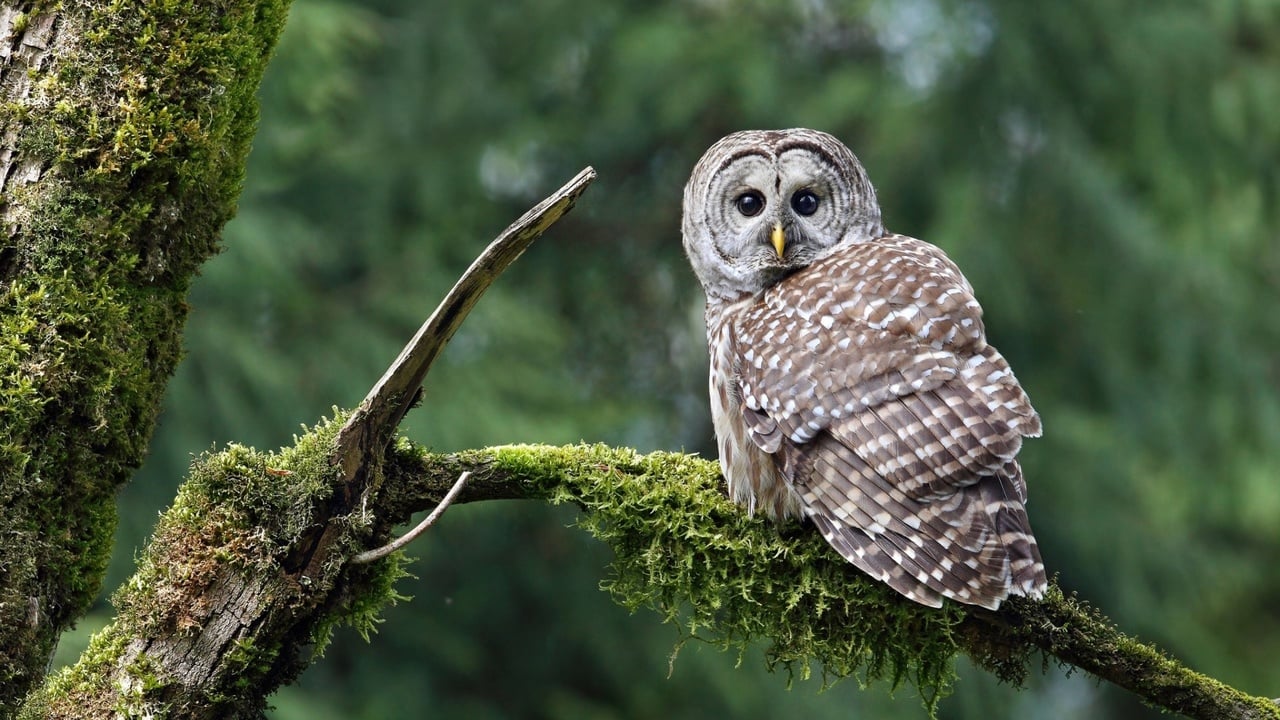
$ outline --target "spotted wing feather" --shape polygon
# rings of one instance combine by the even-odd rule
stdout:
[[[1038,596],[1045,586],[1044,570],[1024,511],[1025,485],[1016,458],[1023,437],[1040,434],[1039,418],[1001,355],[985,341],[980,308],[960,271],[936,247],[900,235],[845,247],[769,289],[761,301],[736,321],[733,336],[742,360],[738,376],[743,421],[756,445],[773,457],[827,541],[855,565],[915,600],[936,607],[943,597],[995,608],[1010,593]]]

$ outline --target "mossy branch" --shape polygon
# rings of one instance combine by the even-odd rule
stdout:
[[[345,414],[299,437],[294,446],[271,455],[236,446],[198,459],[173,508],[164,515],[135,575],[114,597],[119,617],[96,637],[78,664],[54,677],[27,708],[24,717],[91,718],[115,707],[142,714],[165,706],[185,717],[253,717],[271,691],[306,668],[337,624],[351,624],[366,634],[385,604],[399,600],[393,585],[403,574],[401,553],[368,565],[351,564],[362,536],[375,544],[393,522],[437,503],[463,471],[473,476],[455,503],[513,498],[575,504],[583,510],[578,524],[614,549],[615,559],[603,586],[627,609],[652,608],[686,635],[730,649],[765,640],[769,666],[803,678],[816,668],[827,681],[849,676],[916,686],[930,711],[951,686],[953,656],[962,651],[1006,682],[1020,683],[1040,651],[1128,689],[1152,705],[1201,720],[1280,719],[1280,707],[1193,672],[1157,650],[1123,635],[1097,613],[1054,587],[1043,602],[1011,601],[997,614],[950,604],[938,611],[911,603],[846,564],[812,529],[798,524],[781,527],[746,515],[725,497],[716,464],[678,453],[641,454],[604,446],[510,446],[445,455],[433,454],[401,439],[383,463],[383,489],[363,511],[336,519],[326,515],[334,487],[329,455]],[[298,577],[286,565],[297,544],[317,522],[341,522],[351,530],[324,577]]]
[[[779,530],[767,522],[749,519],[723,495],[717,464],[684,455],[657,452],[646,456],[602,446],[517,446],[438,456],[402,443],[388,469],[388,484],[399,491],[388,495],[379,511],[402,516],[441,495],[460,471],[475,475],[457,503],[506,498],[526,498],[575,503],[585,511],[579,523],[614,549],[613,576],[605,584],[619,602],[629,608],[650,607],[695,635],[732,648],[760,638],[771,644],[768,661],[805,674],[815,660],[830,678],[858,674],[864,679],[912,680],[930,706],[948,688],[951,654],[964,652],[1003,681],[1020,685],[1037,653],[1047,655],[1133,692],[1150,705],[1201,720],[1280,720],[1280,704],[1250,695],[1189,669],[1150,645],[1125,635],[1099,612],[1053,585],[1043,602],[1014,597],[996,613],[949,604],[938,612],[904,600],[850,567],[810,529],[796,526]]]

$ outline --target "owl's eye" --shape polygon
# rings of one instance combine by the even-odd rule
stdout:
[[[748,191],[738,196],[735,201],[736,207],[741,214],[748,217],[752,217],[759,214],[763,210],[765,203],[763,196],[757,191]]]
[[[793,194],[791,201],[792,208],[801,216],[809,216],[813,214],[817,211],[819,204],[819,197],[809,189],[802,189]]]

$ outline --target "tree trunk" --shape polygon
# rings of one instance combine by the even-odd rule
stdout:
[[[44,673],[59,635],[82,615],[100,591],[115,524],[115,493],[141,462],[153,429],[162,393],[178,361],[188,285],[197,268],[216,251],[220,230],[234,212],[257,115],[255,92],[287,12],[287,1],[60,3],[38,1],[0,4],[0,135],[0,234],[0,479],[0,715],[8,715]]]

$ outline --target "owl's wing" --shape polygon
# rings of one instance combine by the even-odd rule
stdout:
[[[743,417],[753,441],[773,457],[828,541],[854,564],[917,601],[937,607],[942,596],[994,608],[1011,592],[1036,596],[1044,587],[1044,572],[1024,510],[1025,485],[1015,458],[1023,437],[1040,434],[1039,418],[1001,355],[985,342],[980,308],[960,271],[934,246],[900,235],[848,246],[769,289],[762,302],[739,319],[735,327]]]

